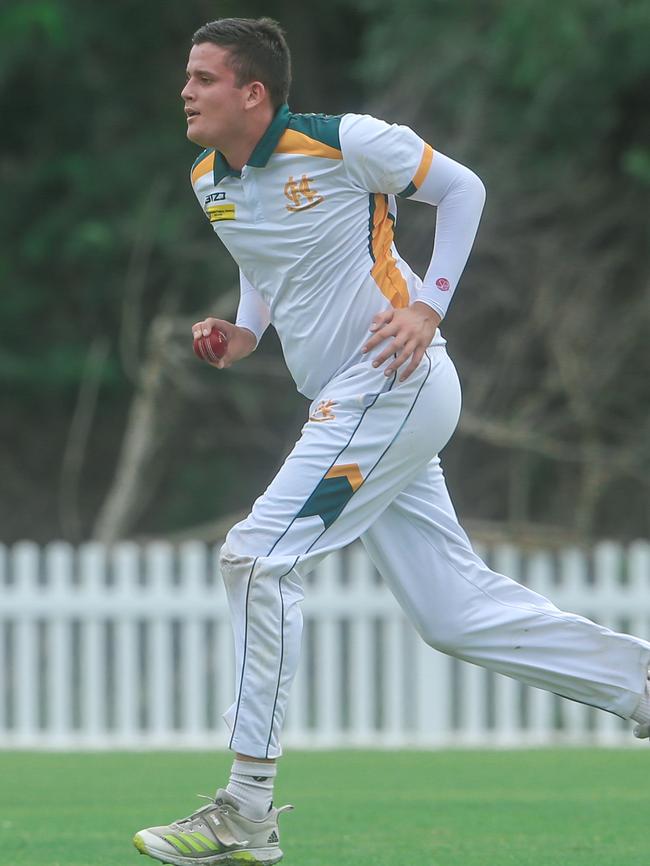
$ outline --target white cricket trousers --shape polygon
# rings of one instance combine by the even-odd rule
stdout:
[[[606,629],[580,616],[561,611],[541,595],[488,568],[474,552],[452,508],[437,455],[451,437],[459,417],[461,397],[457,373],[444,347],[430,347],[419,367],[405,383],[387,377],[366,359],[335,377],[314,401],[300,438],[269,487],[254,504],[251,514],[231,530],[221,551],[220,563],[230,607],[235,641],[236,700],[224,715],[231,732],[230,749],[255,758],[273,758],[281,755],[280,732],[301,648],[303,577],[327,555],[360,537],[372,560],[424,641],[438,650],[577,701],[629,718],[644,693],[650,654],[650,643]]]

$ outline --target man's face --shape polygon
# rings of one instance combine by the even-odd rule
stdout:
[[[245,116],[248,87],[236,87],[234,72],[228,64],[229,50],[211,43],[202,43],[192,47],[189,57],[186,84],[181,93],[185,106],[188,139],[204,147],[214,147],[218,149],[233,136],[242,125]]]

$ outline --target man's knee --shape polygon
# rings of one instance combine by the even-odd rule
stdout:
[[[449,655],[458,655],[466,648],[469,638],[469,629],[461,617],[448,616],[444,618],[422,621],[417,624],[417,630],[423,640],[434,649]]]
[[[219,565],[222,577],[226,586],[233,586],[241,582],[248,580],[255,561],[255,557],[245,554],[236,553],[229,545],[228,537],[221,548],[219,556]]]

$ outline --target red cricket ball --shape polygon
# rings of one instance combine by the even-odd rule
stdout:
[[[194,351],[198,358],[207,362],[215,362],[221,359],[225,355],[227,348],[227,340],[225,334],[220,330],[214,328],[207,337],[203,335],[194,339],[193,346]]]

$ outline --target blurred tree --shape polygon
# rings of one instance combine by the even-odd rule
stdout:
[[[650,190],[648,3],[644,0],[489,0],[317,1],[307,9],[293,0],[174,4],[117,2],[92,8],[78,0],[21,0],[0,7],[0,179],[7,204],[0,211],[0,380],[4,402],[0,416],[3,538],[75,536],[172,532],[248,506],[297,432],[304,404],[281,371],[279,346],[271,333],[254,357],[226,376],[201,368],[191,355],[189,324],[228,299],[237,273],[197,209],[186,178],[197,149],[185,140],[179,95],[191,32],[215,15],[274,15],[287,29],[294,58],[293,109],[334,112],[364,110],[412,124],[430,143],[475,168],[488,186],[488,204],[475,253],[444,328],[463,376],[466,408],[460,434],[444,455],[461,513],[489,519],[533,520],[611,536],[649,533],[648,480],[648,198]],[[421,270],[429,253],[434,217],[430,210],[413,204],[400,217],[399,249]]]
[[[244,507],[256,491],[260,476],[272,472],[281,451],[277,431],[292,427],[303,402],[289,386],[274,394],[265,380],[247,374],[245,388],[200,367],[191,352],[190,325],[232,288],[237,269],[214,238],[189,189],[188,172],[199,149],[186,140],[180,93],[192,32],[215,15],[276,14],[296,29],[296,59],[305,69],[296,84],[293,106],[309,105],[318,91],[324,94],[322,110],[340,111],[359,102],[348,68],[357,45],[354,10],[335,52],[317,38],[309,16],[293,2],[277,3],[277,14],[265,4],[189,2],[182,7],[145,0],[137,6],[123,0],[96,9],[74,0],[26,1],[0,7],[0,114],[3,119],[0,174],[5,200],[21,204],[0,211],[0,272],[5,290],[0,296],[0,380],[6,410],[0,417],[3,538],[88,535],[95,523],[105,535],[109,524],[122,532],[163,531],[231,508]],[[344,3],[322,4],[322,32],[336,38]],[[116,490],[136,464],[135,441],[144,489],[120,499]],[[173,340],[192,369],[193,376],[179,371]],[[232,476],[230,464],[240,465],[237,484],[226,487],[219,480]],[[264,340],[269,356],[281,356],[273,336]],[[160,343],[160,328],[170,339],[169,352]],[[165,485],[165,500],[155,498],[160,484]],[[196,399],[204,405],[198,425]],[[201,497],[192,495],[198,477]]]
[[[647,50],[650,5],[642,0],[575,0],[540,5],[533,0],[453,3],[407,0],[396,7],[385,0],[362,0],[368,19],[360,71],[375,87],[370,109],[413,125],[442,150],[474,167],[488,184],[488,202],[477,247],[444,330],[463,374],[465,405],[460,431],[480,441],[478,449],[461,436],[445,453],[461,512],[499,519],[547,521],[573,527],[579,534],[646,534],[650,529],[650,416],[648,412],[650,287],[648,248],[650,114],[644,108],[650,88],[650,55]],[[424,215],[406,213],[400,242],[409,259],[424,267],[431,228]]]

